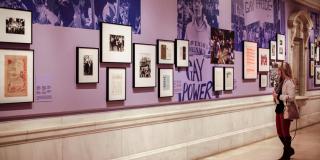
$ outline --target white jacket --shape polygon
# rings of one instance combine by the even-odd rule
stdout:
[[[285,103],[285,101],[291,102],[295,102],[295,94],[296,90],[295,89],[295,85],[293,81],[293,80],[290,79],[289,81],[288,79],[284,81],[282,88],[282,93],[279,98],[281,100]]]

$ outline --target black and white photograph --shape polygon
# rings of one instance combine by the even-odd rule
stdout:
[[[272,60],[276,60],[276,54],[277,56],[276,47],[276,41],[270,41],[270,47],[269,45],[270,55],[270,59]]]
[[[23,34],[21,35],[25,34],[25,20],[20,18],[13,18],[11,17],[6,19],[6,33],[9,34]]]
[[[158,84],[159,82],[158,93],[159,97],[173,97],[173,69],[163,69],[159,68],[158,73]]]
[[[282,61],[286,60],[285,59],[286,50],[285,45],[285,35],[279,34],[277,34],[277,60]]]
[[[219,29],[215,28],[211,28],[211,39],[210,43],[211,49],[210,48],[211,54],[211,63],[214,64],[234,64],[234,39],[234,32],[229,30]]]
[[[234,68],[229,67],[225,67],[224,70],[224,90],[226,91],[230,91],[234,89]]]
[[[82,47],[77,47],[76,50],[76,67],[77,71],[76,78],[77,84],[86,83],[99,83],[99,50],[98,48]]]
[[[140,44],[136,43],[132,45],[134,49],[133,64],[134,68],[133,69],[133,87],[137,88],[150,87],[155,87],[156,85],[156,47],[155,45],[147,44]]]
[[[14,9],[0,8],[0,42],[14,43],[18,43],[31,44],[32,42],[32,12],[27,10],[18,10]]]
[[[142,78],[150,78],[151,76],[152,71],[151,70],[151,61],[150,57],[147,56],[143,57],[145,56],[141,57],[139,64],[140,63],[139,69],[140,67],[139,73],[140,71],[139,77]]]
[[[107,101],[122,101],[126,100],[126,68],[107,68]]]
[[[188,40],[184,40],[176,39],[175,44],[175,63],[176,67],[188,67],[189,65],[189,42]]]
[[[310,43],[310,49],[309,47],[310,51],[310,60],[313,60],[315,57],[314,58],[315,54],[315,44],[314,43]]]
[[[260,78],[259,85],[260,88],[266,88],[268,85],[268,74],[260,74]]]
[[[110,51],[117,52],[123,52],[124,50],[124,36],[120,35],[112,35],[111,33],[110,38]]]
[[[315,81],[315,85],[319,86],[320,84],[320,66],[316,66],[318,67],[315,67],[315,78],[314,76]]]
[[[102,28],[101,31],[101,38],[100,42],[101,54],[101,62],[114,63],[131,63],[132,51],[131,49],[132,45],[132,30],[131,26],[120,25],[114,24],[105,23],[101,23]]]
[[[157,63],[160,64],[174,64],[174,41],[164,40],[157,40]]]
[[[214,83],[213,91],[223,91],[224,87],[224,71],[223,67],[213,67],[213,85]]]

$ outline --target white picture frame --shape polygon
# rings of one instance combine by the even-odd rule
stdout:
[[[22,50],[4,49],[0,49],[0,104],[7,103],[18,103],[29,102],[29,103],[34,101],[34,50]]]
[[[162,40],[158,39],[157,42],[157,63],[160,64],[174,64],[175,59],[175,42],[173,41],[166,40]]]
[[[270,41],[270,47],[269,45],[270,53],[270,59],[272,60],[276,60],[277,54],[277,42],[275,41]]]
[[[263,48],[259,48],[258,53],[258,71],[261,72],[268,72],[269,70],[270,61],[269,56],[269,49]]]
[[[77,68],[76,75],[76,80],[77,84],[88,83],[99,83],[99,50],[98,48],[78,47],[76,49],[77,53],[76,57],[76,70]]]
[[[268,85],[268,74],[260,74],[260,78],[259,85],[260,88],[266,88]]]
[[[158,71],[158,80],[159,84],[158,91],[158,96],[159,98],[168,97],[173,97],[174,93],[173,92],[173,84],[174,76],[173,69],[165,69],[159,68]]]
[[[213,85],[214,83],[213,91],[223,91],[224,89],[224,71],[223,67],[213,67]]]
[[[126,68],[107,68],[107,101],[122,101],[126,100]]]
[[[257,74],[258,70],[257,67],[258,63],[257,56],[258,56],[257,49],[257,44],[256,42],[244,41],[244,47],[243,64],[243,79],[257,79]]]
[[[133,72],[133,87],[136,88],[151,87],[155,87],[156,85],[156,47],[155,45],[147,44],[142,44],[136,43],[134,44],[133,45],[134,53],[133,60],[134,58],[133,67],[134,65]]]
[[[176,67],[189,67],[189,41],[187,40],[176,39],[175,42],[175,50],[176,48],[175,55],[176,53],[175,57],[175,61]]]
[[[225,91],[229,91],[234,90],[234,68],[232,67],[225,67],[224,70],[224,89]]]
[[[0,8],[0,42],[13,43],[15,43],[32,44],[32,12],[28,10],[11,9],[7,8]]]
[[[131,26],[122,25],[106,23],[102,22],[101,25],[101,33],[100,37],[101,37],[100,41],[101,49],[101,62],[112,63],[131,63],[132,61],[132,30]]]
[[[286,40],[285,35],[279,34],[277,34],[277,60],[279,61],[283,61],[285,60],[286,50]]]

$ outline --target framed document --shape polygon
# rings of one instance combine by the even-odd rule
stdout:
[[[173,69],[159,69],[158,72],[158,79],[159,83],[158,92],[159,97],[173,97]]]
[[[0,8],[0,42],[17,43],[32,44],[32,12],[27,10],[21,10],[4,8]]]
[[[315,68],[315,76],[314,74],[315,78],[314,77],[315,80],[315,85],[319,86],[320,84],[320,67],[318,66],[316,67]]]
[[[284,61],[285,59],[285,55],[286,49],[285,45],[286,43],[285,39],[285,35],[279,34],[277,34],[277,60]]]
[[[260,86],[259,84],[260,88],[266,88],[268,85],[268,75],[266,74],[260,74],[260,84],[259,82]]]
[[[174,64],[174,55],[175,49],[174,47],[175,45],[174,41],[162,40],[157,40],[157,60],[158,64]]]
[[[257,49],[257,43],[254,42],[244,41],[244,45],[243,66],[243,79],[257,79],[257,59],[257,54],[258,56]]]
[[[119,101],[126,100],[126,69],[124,68],[107,68],[107,101]]]
[[[314,43],[310,43],[310,60],[313,60],[315,57],[314,58],[315,54],[315,44]]]
[[[99,83],[99,49],[97,48],[89,48],[77,47],[77,51],[76,60],[77,61],[76,66],[77,72],[76,70],[77,75],[76,76],[76,80],[78,84],[83,83]]]
[[[276,53],[277,50],[276,49],[277,46],[276,43],[277,45],[276,41],[270,41],[270,49],[269,47],[270,53],[270,59],[272,60],[276,60],[277,51]]]
[[[223,91],[224,87],[224,69],[221,67],[213,67],[213,80],[214,88],[213,86],[214,91]]]
[[[310,62],[310,66],[309,71],[310,69],[310,75],[309,73],[310,77],[314,77],[315,69],[315,65],[314,60],[311,60]]]
[[[134,65],[133,72],[133,87],[155,87],[156,76],[155,72],[156,72],[156,45],[142,44],[135,43],[133,47],[134,49],[134,60],[133,67]]]
[[[176,39],[175,44],[176,53],[175,60],[176,67],[188,67],[189,65],[189,42],[188,40],[184,40]]]
[[[225,67],[224,70],[224,90],[228,91],[233,90],[234,90],[234,68],[229,67]]]
[[[268,72],[269,70],[269,66],[270,62],[269,61],[269,49],[261,48],[259,48],[258,59],[258,71],[261,72]]]
[[[126,63],[131,63],[131,59],[132,51],[131,47],[132,45],[132,30],[131,26],[128,26],[115,24],[103,23],[105,22],[101,23],[101,33],[100,37],[101,37],[100,43],[101,47],[101,62],[107,62]]]
[[[33,102],[34,98],[34,50],[12,50],[0,49],[0,103],[12,103],[29,102]]]

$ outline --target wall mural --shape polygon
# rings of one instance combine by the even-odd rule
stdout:
[[[232,30],[235,31],[235,50],[242,51],[242,41],[244,40],[258,42],[258,47],[263,48],[269,48],[269,40],[275,40],[276,34],[280,33],[284,34],[285,30],[285,16],[284,7],[285,5],[283,0],[232,0]]]
[[[31,10],[33,13],[33,23],[40,24],[48,24],[58,26],[79,28],[92,29],[99,29],[100,27],[99,22],[103,21],[105,22],[121,24],[127,25],[131,25],[135,34],[141,34],[141,0],[0,0],[0,7],[11,8],[16,9]]]

